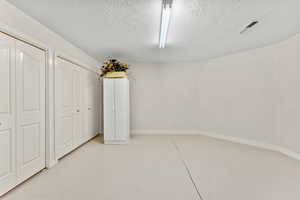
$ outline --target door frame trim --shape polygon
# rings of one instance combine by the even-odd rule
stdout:
[[[54,53],[54,60],[55,62],[57,58],[59,58],[71,63],[91,72],[95,73],[99,75],[99,74],[96,70],[95,71],[93,67],[90,67],[87,65],[68,55],[58,50],[57,49]]]
[[[11,37],[15,39],[23,42],[39,49],[45,51],[45,52],[49,50],[49,48],[43,43],[37,40],[36,40],[29,36],[14,29],[2,23],[0,23],[0,32]]]

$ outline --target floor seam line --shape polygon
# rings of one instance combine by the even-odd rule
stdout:
[[[183,164],[185,168],[189,178],[193,185],[195,190],[196,190],[198,196],[200,200],[204,200],[204,199],[201,194],[194,180],[191,172],[186,162],[183,158],[180,150],[178,146],[175,141],[174,142],[171,138],[171,141],[173,144],[176,150],[179,155],[179,158]]]

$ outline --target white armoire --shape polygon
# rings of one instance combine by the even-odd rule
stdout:
[[[126,78],[104,78],[103,83],[103,100],[104,122],[104,144],[124,144],[128,143],[129,139],[129,80]]]

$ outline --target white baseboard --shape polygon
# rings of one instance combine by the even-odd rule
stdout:
[[[103,144],[112,145],[118,145],[127,144],[130,142],[127,140],[120,140],[114,141],[116,140],[109,141],[111,140],[107,140],[103,142],[105,143]]]
[[[46,168],[49,169],[55,166],[58,162],[58,160],[52,160],[47,166],[46,164]]]
[[[131,134],[134,135],[201,135],[203,134],[199,131],[193,130],[131,130]]]
[[[213,138],[232,142],[251,146],[276,152],[283,154],[289,157],[300,161],[300,153],[297,153],[285,147],[280,146],[275,144],[265,143],[249,139],[240,138],[231,136],[227,136],[219,134],[214,134],[202,131],[192,130],[132,130],[131,133],[133,135],[198,135],[205,136]]]

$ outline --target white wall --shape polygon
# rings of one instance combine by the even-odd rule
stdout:
[[[131,83],[132,102],[131,111],[131,128],[137,132],[147,131],[152,132],[191,132],[204,131],[210,133],[231,136],[274,144],[278,144],[300,153],[300,125],[299,121],[300,107],[300,80],[299,76],[300,70],[300,35],[286,41],[270,46],[224,57],[215,59],[204,63],[184,63],[162,64],[131,63],[133,77]],[[45,44],[53,50],[59,50],[89,66],[96,67],[98,62],[76,47],[8,3],[4,0],[0,0],[0,23],[8,26]]]
[[[15,30],[18,32],[26,35],[33,39],[42,43],[51,49],[60,51],[73,58],[78,60],[89,67],[94,68],[98,66],[99,62],[94,59],[78,48],[69,42],[65,40],[60,36],[49,29],[24,13],[23,12],[4,0],[0,0],[0,23],[6,25],[10,28]]]
[[[283,55],[277,55],[281,57],[281,59],[278,59],[278,65],[280,66],[278,74],[279,74],[279,96],[280,104],[279,121],[280,121],[279,125],[281,144],[286,147],[300,153],[300,54],[300,36],[296,37],[278,45],[278,48],[283,49],[279,52]]]
[[[134,132],[163,133],[178,133],[204,132],[229,136],[270,144],[275,144],[283,146],[300,153],[300,55],[300,34],[286,41],[270,46],[219,58],[203,63],[184,63],[162,64],[131,63],[132,67],[131,94],[132,98],[131,113],[131,126]]]

